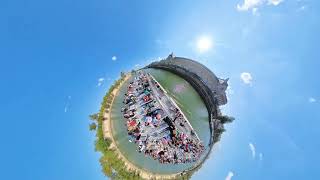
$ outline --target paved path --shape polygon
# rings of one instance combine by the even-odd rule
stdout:
[[[181,173],[167,174],[167,175],[152,173],[143,169],[140,168],[135,165],[128,160],[126,158],[121,152],[116,145],[115,141],[112,134],[112,128],[111,111],[113,103],[115,98],[118,94],[121,87],[131,76],[131,74],[127,75],[126,75],[125,79],[121,82],[119,86],[113,90],[112,94],[114,94],[114,97],[111,103],[109,113],[104,113],[104,118],[107,118],[107,120],[103,121],[103,133],[105,138],[110,138],[112,141],[110,148],[115,149],[115,150],[119,157],[120,158],[124,161],[125,165],[126,166],[128,170],[135,170],[139,172],[141,177],[144,179],[175,179]]]
[[[172,121],[175,117],[175,112],[174,112],[169,108],[171,107],[179,109],[179,111],[182,115],[183,119],[187,121],[186,122],[187,124],[182,127],[180,125],[176,120],[174,123],[177,129],[187,135],[191,138],[196,142],[200,143],[201,141],[196,132],[194,131],[192,126],[189,121],[181,110],[171,97],[170,98],[164,89],[159,82],[158,83],[152,75],[147,75],[149,82],[152,89],[155,94],[158,101],[161,105],[166,113],[171,119]],[[165,93],[160,92],[159,90],[155,85],[155,84],[151,82],[154,81],[160,86],[160,89]],[[194,133],[194,135],[191,135],[191,131],[195,132]]]

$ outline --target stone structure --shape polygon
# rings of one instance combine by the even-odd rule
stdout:
[[[212,136],[211,140],[209,145],[212,146],[214,141],[214,132],[219,126],[215,120],[215,117],[219,116],[218,111],[219,111],[218,106],[223,105],[227,103],[227,98],[225,92],[228,86],[228,79],[220,79],[211,71],[205,66],[193,60],[181,57],[176,57],[171,53],[167,58],[159,61],[154,62],[146,66],[145,68],[153,68],[166,70],[178,75],[183,78],[191,84],[196,90],[200,96],[203,100],[208,110],[210,121],[210,128]]]

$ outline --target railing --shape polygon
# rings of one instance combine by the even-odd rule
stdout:
[[[197,163],[192,167],[187,170],[190,171],[194,171],[198,169],[202,164],[209,156],[212,148],[215,143],[215,137],[216,139],[214,132],[218,129],[216,129],[214,117],[218,116],[218,101],[215,97],[213,93],[214,89],[213,89],[215,85],[209,86],[207,84],[199,75],[194,72],[189,71],[189,70],[181,65],[181,66],[174,64],[177,62],[174,60],[167,60],[169,59],[165,60],[154,62],[145,67],[146,68],[153,68],[166,70],[178,75],[190,83],[197,91],[200,96],[203,100],[206,106],[208,111],[209,121],[210,134],[209,151],[203,158],[202,160]],[[215,76],[208,68],[200,64],[201,68],[205,68],[206,71],[210,72]]]

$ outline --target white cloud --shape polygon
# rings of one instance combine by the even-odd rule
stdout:
[[[234,175],[235,174],[231,171],[229,171],[227,176],[226,176],[225,180],[231,180]]]
[[[237,10],[240,11],[247,11],[251,9],[256,8],[264,3],[264,0],[243,0],[245,1],[241,4],[243,5],[237,4]]]
[[[111,60],[112,58],[112,61],[116,61],[117,59],[117,57],[116,56],[112,56]]]
[[[258,6],[259,7],[263,5],[271,5],[276,6],[280,4],[284,0],[244,0],[242,4],[237,4],[237,6],[236,7],[238,11],[245,11],[252,10],[253,14],[256,15],[257,15]]]
[[[268,0],[268,4],[271,4],[275,6],[279,5],[282,1],[283,3],[283,0]]]
[[[64,109],[65,114],[67,111],[68,111],[71,98],[71,96],[69,95],[66,102]]]
[[[249,84],[252,85],[252,81],[253,79],[250,73],[246,72],[242,72],[240,76],[240,77],[245,84]]]
[[[259,16],[260,15],[258,11],[258,8],[253,8],[252,10],[252,14],[256,16]]]
[[[313,103],[317,101],[315,98],[311,97],[307,100],[311,103]]]
[[[259,160],[262,161],[263,159],[263,154],[261,153],[259,153]]]
[[[142,66],[139,64],[135,64],[135,66],[133,67],[138,68]]]
[[[98,81],[97,87],[98,85],[98,87],[102,85],[105,79],[103,78],[99,78]]]
[[[303,5],[296,11],[300,12],[298,11],[303,11],[307,9],[307,6],[305,5]]]
[[[255,159],[256,154],[256,150],[254,145],[251,143],[249,143],[249,148],[250,148],[253,159]]]

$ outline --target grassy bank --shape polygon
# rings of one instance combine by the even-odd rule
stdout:
[[[100,163],[102,168],[102,172],[107,176],[112,179],[130,179],[135,180],[142,179],[137,171],[128,170],[125,165],[124,161],[120,158],[114,149],[110,148],[112,140],[108,138],[104,138],[103,129],[102,125],[104,121],[110,121],[110,119],[104,119],[104,113],[108,113],[111,109],[111,104],[115,95],[112,93],[114,89],[120,86],[121,82],[123,82],[125,77],[124,73],[121,73],[121,78],[114,82],[114,83],[109,89],[103,99],[100,110],[97,114],[90,115],[90,119],[93,120],[96,125],[90,124],[90,130],[96,130],[95,150],[101,153],[102,155],[100,159]]]
[[[192,174],[200,168],[203,162],[203,161],[197,166],[188,170],[186,170],[179,174],[173,175],[161,175],[146,171],[133,166],[129,165],[125,157],[121,157],[121,152],[117,149],[116,144],[112,138],[112,131],[108,132],[104,131],[103,124],[104,126],[106,122],[111,123],[110,114],[113,101],[117,93],[115,93],[120,87],[126,79],[128,79],[124,73],[121,73],[121,77],[112,85],[106,93],[102,101],[100,109],[98,113],[90,115],[92,122],[89,126],[89,129],[96,132],[95,150],[101,153],[100,162],[102,168],[102,172],[111,179],[119,179],[124,180],[128,179],[135,180],[146,178],[147,179],[177,179],[186,180],[191,178]],[[228,121],[225,117],[220,120],[222,123],[217,124],[223,124],[223,122]],[[216,131],[215,136],[220,136],[222,132]],[[111,136],[105,136],[110,133]],[[218,137],[214,139],[218,141]]]

